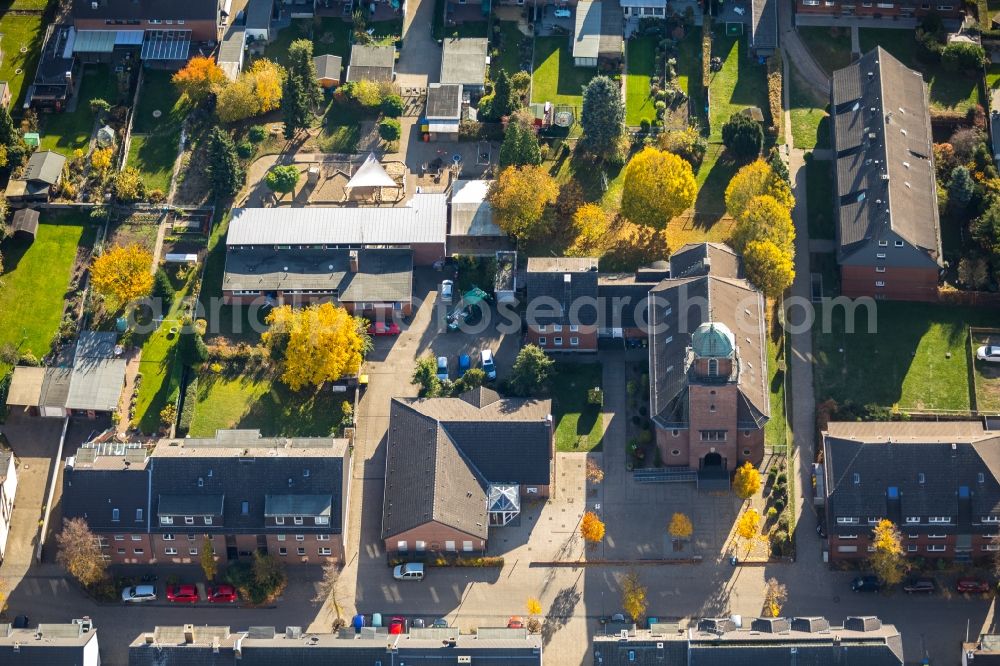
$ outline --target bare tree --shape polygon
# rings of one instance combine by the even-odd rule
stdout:
[[[778,617],[787,599],[787,589],[785,585],[778,582],[776,578],[772,577],[766,582],[765,608],[770,617]]]
[[[107,564],[104,559],[98,538],[89,528],[88,522],[84,518],[64,519],[62,531],[56,537],[58,548],[57,561],[75,578],[85,586],[91,586],[103,579]]]
[[[339,606],[336,601],[336,587],[341,571],[341,567],[338,561],[331,559],[326,562],[323,567],[323,576],[317,586],[317,590],[312,602],[324,604],[328,599],[332,599],[339,618],[340,612]]]
[[[595,460],[589,457],[586,461],[586,480],[593,484],[600,484],[604,478],[604,472]]]

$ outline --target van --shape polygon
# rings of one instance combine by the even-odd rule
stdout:
[[[404,563],[395,567],[393,571],[393,576],[395,580],[420,581],[424,578],[424,565],[421,563]]]
[[[490,349],[483,349],[481,352],[481,366],[488,380],[495,380],[497,376],[496,369],[492,352]]]

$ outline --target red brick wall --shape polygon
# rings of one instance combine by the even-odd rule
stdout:
[[[108,25],[104,19],[83,19],[77,18],[74,22],[75,27],[80,30],[191,30],[193,41],[215,41],[218,37],[218,29],[215,21],[203,20],[187,21],[180,26],[175,22],[170,25],[165,23],[157,24],[151,24],[147,21],[143,21],[138,25]]]
[[[416,544],[418,540],[425,541],[425,552],[446,552],[446,541],[455,541],[455,546],[459,554],[465,552],[463,542],[470,541],[473,549],[470,554],[478,554],[486,549],[486,541],[435,522],[430,522],[385,540],[385,550],[391,556],[405,556],[405,552],[398,550],[398,542],[406,540],[408,548],[407,553],[417,553]]]
[[[716,386],[689,385],[690,461],[689,466],[696,469],[701,467],[701,462],[704,456],[714,451],[722,456],[726,469],[734,470],[738,463],[738,445],[736,428],[737,416],[737,388],[735,384]],[[701,430],[724,430],[727,438],[723,441],[701,441]]]
[[[133,535],[140,539],[134,542],[131,534],[109,534],[104,537],[103,551],[113,564],[187,564],[200,565],[201,553],[204,547],[205,534],[193,534],[190,540],[187,533],[175,533],[172,540],[165,540],[161,534],[145,534]],[[278,540],[278,534],[267,534],[268,553],[279,558],[286,564],[318,564],[337,557],[343,552],[342,536],[337,534],[331,534],[329,540],[319,540],[315,534],[305,534],[302,541],[297,541],[294,533],[288,533],[283,542]],[[211,538],[217,562],[224,564],[228,562],[226,543],[224,535],[214,534]],[[237,551],[255,552],[257,548],[257,535],[236,535]],[[320,555],[318,550],[323,547],[331,548],[331,556]],[[299,555],[297,548],[305,548],[305,555]],[[282,547],[288,549],[285,555],[279,554]],[[170,548],[176,549],[176,554],[167,554]],[[124,540],[116,541],[114,536],[122,536]],[[134,553],[137,548],[143,550],[142,554]],[[125,549],[125,554],[119,553],[118,549]]]
[[[960,18],[964,15],[962,3],[954,1],[946,3],[928,2],[930,9],[924,9],[921,3],[903,5],[895,2],[893,8],[880,8],[874,0],[871,7],[865,7],[863,1],[836,2],[832,5],[827,5],[825,0],[820,0],[819,5],[805,5],[803,0],[796,0],[796,12],[805,14],[843,16],[863,16],[870,17],[877,14],[891,22],[895,16],[912,16],[921,17],[932,11],[936,11],[944,18]],[[937,10],[938,4],[948,4],[952,5],[952,10],[948,11]],[[844,5],[854,5],[852,10],[845,10]]]
[[[689,439],[690,431],[686,429],[664,429],[656,427],[656,441],[663,464],[667,466],[690,466],[690,444]],[[673,455],[673,451],[678,451],[677,455]],[[677,431],[677,436],[672,435]]]
[[[909,557],[934,558],[954,558],[956,554],[955,549],[957,538],[954,532],[954,527],[944,528],[938,533],[945,534],[945,538],[931,538],[923,533],[913,538],[909,537],[904,524],[902,528],[903,546]],[[868,558],[870,554],[867,549],[871,542],[871,525],[857,525],[857,539],[843,539],[832,533],[829,538],[830,560],[855,560]],[[975,559],[991,557],[993,553],[983,548],[993,542],[990,538],[977,534],[972,537],[971,557]],[[857,547],[857,552],[839,552],[840,546]],[[930,545],[938,546],[945,545],[945,551],[927,551]],[[909,546],[917,546],[917,551],[910,551]]]
[[[414,266],[430,266],[436,261],[446,256],[446,247],[444,242],[439,243],[418,243],[412,245]]]
[[[526,335],[526,343],[535,344],[547,351],[582,351],[587,352],[596,351],[598,335],[596,327],[581,326],[579,331],[571,332],[569,326],[564,325],[560,333],[553,332],[552,326],[547,326],[545,332],[538,332],[535,327],[529,326]],[[579,338],[579,344],[575,346],[571,345],[569,339],[573,337]],[[557,337],[562,338],[562,344],[557,346],[553,340]],[[538,338],[545,338],[547,344],[541,345]]]
[[[146,564],[154,558],[150,534],[134,534],[125,533],[113,534],[109,533],[99,536],[102,540],[102,552],[109,557],[109,561],[114,564]],[[121,540],[116,540],[116,537],[121,537]],[[137,548],[142,553],[136,553]]]
[[[896,268],[887,265],[885,273],[877,273],[874,266],[841,266],[841,290],[843,295],[854,298],[864,296],[894,300],[937,301],[938,269]],[[876,287],[876,281],[884,282],[884,287]]]

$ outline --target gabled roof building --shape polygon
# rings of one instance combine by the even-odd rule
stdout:
[[[491,527],[502,527],[518,517],[522,498],[548,498],[554,472],[551,400],[502,398],[490,389],[480,387],[453,398],[393,398],[390,408],[382,530],[386,552],[396,554],[435,552],[484,552]]]
[[[835,194],[837,259],[841,269],[842,294],[852,297],[868,296],[880,299],[936,301],[939,274],[943,264],[927,85],[919,72],[909,69],[879,46],[851,65],[833,73],[831,93],[831,124],[836,160],[836,185]]]
[[[592,352],[597,350],[598,327],[595,308],[598,294],[598,258],[550,257],[530,257],[527,264],[526,285],[527,306],[526,319],[527,327],[525,342],[537,345],[546,351]]]

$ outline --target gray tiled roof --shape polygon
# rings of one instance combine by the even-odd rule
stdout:
[[[445,119],[454,120],[461,118],[462,96],[462,84],[430,84],[427,89],[425,116],[428,120]]]
[[[442,48],[440,80],[441,84],[460,84],[476,87],[484,86],[486,75],[488,42],[487,38],[449,38],[444,40]]]
[[[36,152],[29,158],[26,169],[24,179],[28,181],[44,183],[51,186],[59,182],[66,161],[65,157],[58,153],[46,150]]]
[[[863,246],[879,240],[892,241],[898,238],[920,249],[931,265],[941,262],[941,245],[927,88],[920,73],[907,68],[880,46],[851,65],[834,72],[832,83],[832,119],[836,160],[836,195],[838,199],[838,257],[842,261]],[[893,265],[895,258],[903,258],[905,253],[889,251],[885,263]]]
[[[218,13],[218,3],[202,0],[176,0],[166,3],[161,0],[102,0],[94,5],[93,0],[73,0],[73,18],[93,19],[149,19],[216,20]]]
[[[985,531],[985,527],[978,525],[980,516],[1000,515],[1000,433],[985,431],[979,423],[835,423],[830,423],[824,436],[825,474],[831,527],[836,530],[835,516],[858,518],[863,527],[869,518],[888,518],[896,522],[907,516],[923,516],[922,527],[927,528],[926,516],[948,516],[964,531]],[[888,500],[889,487],[897,488],[899,500]],[[844,528],[856,534],[859,526]],[[969,499],[961,499],[963,487]],[[907,524],[907,529],[921,529]]]
[[[123,359],[98,359],[78,358],[75,363],[65,405],[69,409],[93,410],[108,412],[113,411],[117,408],[124,385],[127,362]]]
[[[183,494],[181,495],[159,495],[157,505],[157,516],[222,516],[223,510],[225,495],[205,495],[195,496]]]
[[[726,325],[734,334],[739,362],[738,384],[740,397],[737,418],[740,423],[763,427],[770,414],[769,394],[767,389],[766,340],[763,297],[745,280],[716,276],[713,263],[711,273],[703,276],[667,279],[652,289],[650,319],[651,412],[662,424],[687,422],[687,389],[689,381],[687,359],[692,335],[702,323],[718,322]]]
[[[671,277],[676,278],[691,277],[710,273],[720,277],[743,278],[739,254],[723,243],[691,243],[683,246],[671,255],[669,263]]]
[[[551,323],[578,324],[590,322],[569,321],[573,303],[579,299],[596,299],[598,292],[598,258],[581,258],[559,257],[554,258],[534,257],[528,259],[526,277],[526,293],[529,309],[533,304],[538,310],[533,318],[529,313],[529,324],[536,324],[546,325]],[[579,317],[593,317],[593,308],[582,308]],[[549,305],[542,306],[538,299],[544,298]],[[561,315],[553,309],[556,304],[561,311]]]
[[[759,50],[772,50],[777,48],[778,42],[778,0],[751,0],[751,48]]]
[[[422,193],[414,195],[406,205],[395,207],[361,206],[357,207],[259,208],[234,208],[227,235],[227,245],[319,245],[445,243],[447,227],[447,195],[442,193]]]
[[[320,79],[333,79],[338,81],[341,79],[342,63],[342,58],[338,56],[326,54],[314,57],[314,61],[317,71],[317,77]]]
[[[259,30],[264,29],[269,29],[273,10],[274,0],[249,0],[246,9],[246,28]]]
[[[395,49],[391,46],[374,46],[355,44],[352,48],[347,74],[347,81],[352,82],[361,80],[382,81],[392,81],[393,77],[395,61]]]
[[[81,464],[73,466],[67,465],[64,471],[61,505],[63,517],[67,519],[81,517],[86,519],[90,528],[96,532],[146,532],[148,525],[148,492],[149,488],[147,467],[143,465],[126,466],[120,457],[116,456],[111,460],[104,460],[99,465]],[[142,511],[141,521],[135,521],[137,509]],[[114,520],[114,509],[119,511],[118,520]],[[107,464],[117,459],[118,464],[114,466]]]
[[[287,494],[266,495],[264,513],[266,517],[281,516],[330,516],[333,498],[329,495]]]
[[[575,9],[575,24],[572,53],[574,58],[597,58],[600,52],[602,1],[580,0]]]
[[[526,485],[549,485],[551,476],[551,426],[547,418],[551,412],[551,402],[531,399],[504,399],[489,389],[480,388],[456,398],[432,398],[428,399],[394,398],[391,403],[382,534],[386,538],[433,520],[482,538],[487,537],[486,490],[489,482],[505,482]]]
[[[410,300],[412,287],[413,252],[407,249],[358,249],[358,272],[350,272],[350,249],[299,249],[275,250],[270,247],[240,248],[230,247],[227,252],[223,291],[244,291],[337,290],[339,302],[405,302]]]

